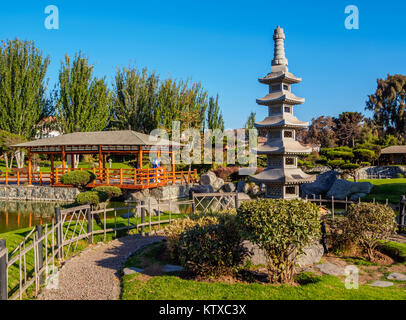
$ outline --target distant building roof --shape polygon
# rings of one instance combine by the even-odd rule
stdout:
[[[400,145],[396,146],[392,146],[382,149],[381,154],[406,154],[406,145]]]

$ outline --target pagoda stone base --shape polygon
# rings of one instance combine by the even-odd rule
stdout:
[[[299,198],[299,185],[294,185],[272,184],[266,184],[266,198],[279,199],[295,199]]]

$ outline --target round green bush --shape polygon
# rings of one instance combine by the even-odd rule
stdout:
[[[195,225],[179,235],[179,259],[182,265],[187,269],[197,274],[205,276],[218,276],[231,273],[234,268],[241,264],[246,254],[241,245],[241,236],[234,218],[228,219],[228,223],[222,223],[206,225]]]
[[[118,197],[122,195],[122,192],[120,188],[113,186],[101,186],[91,189],[94,191],[95,191],[107,194],[107,200],[110,200],[111,198]]]
[[[77,195],[75,199],[76,204],[81,205],[87,204],[88,203],[92,205],[96,205],[100,203],[101,201],[100,197],[100,193],[96,191],[85,191],[87,192],[82,192]]]
[[[296,255],[303,253],[303,248],[321,237],[321,220],[318,207],[312,203],[300,200],[284,200],[262,199],[257,201],[243,202],[237,211],[237,215],[244,239],[250,240],[264,250],[268,261],[267,265],[269,276],[271,282],[289,282],[293,281],[295,261]]]
[[[78,170],[76,171],[71,171],[66,173],[61,176],[60,181],[62,184],[69,185],[80,188],[84,188],[87,184],[91,182],[96,178],[93,172],[89,171],[86,171]]]
[[[351,205],[348,209],[346,219],[343,225],[343,229],[342,234],[351,239],[353,243],[358,244],[365,252],[368,256],[369,260],[373,260],[374,256],[374,252],[380,240],[387,240],[394,232],[395,234],[397,224],[395,219],[396,215],[392,208],[386,205],[370,203],[360,203]]]

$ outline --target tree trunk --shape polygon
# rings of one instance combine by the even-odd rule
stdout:
[[[24,161],[25,153],[22,151],[19,150],[15,152],[15,156],[17,164],[17,168],[23,168],[24,164]]]
[[[80,159],[80,155],[79,154],[75,154],[74,157],[73,162],[75,162],[71,165],[73,165],[73,168],[78,168],[79,163]]]

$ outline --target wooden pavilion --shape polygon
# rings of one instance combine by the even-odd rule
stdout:
[[[152,188],[169,184],[180,183],[190,183],[197,180],[197,171],[175,171],[175,152],[180,148],[181,144],[149,135],[129,130],[119,131],[78,132],[22,143],[12,146],[14,148],[23,148],[28,150],[28,168],[23,171],[18,171],[14,174],[3,173],[0,178],[0,183],[21,185],[21,183],[57,186],[64,186],[60,181],[60,177],[66,172],[76,170],[90,170],[95,174],[96,178],[88,187],[110,185],[130,189],[139,189]],[[112,155],[135,155],[137,160],[137,167],[133,169],[112,169],[106,166],[106,157]],[[70,161],[73,165],[74,155],[98,155],[98,167],[88,168],[74,168],[67,165],[67,156],[71,157]],[[32,154],[49,154],[51,165],[49,172],[38,172],[32,169]],[[154,157],[160,158],[165,156],[170,158],[169,168],[164,166],[156,168],[144,168],[143,155],[154,153]],[[62,163],[60,169],[54,165],[54,156],[60,156]]]

